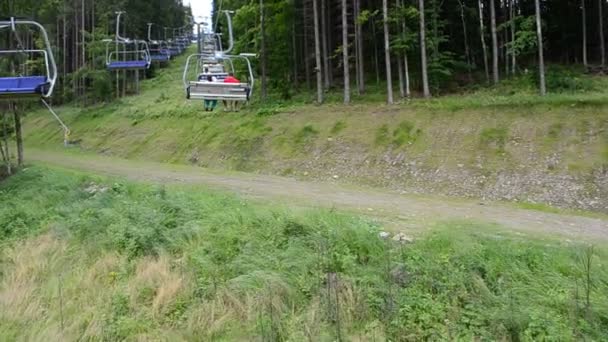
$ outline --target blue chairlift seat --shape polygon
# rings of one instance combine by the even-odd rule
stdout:
[[[161,62],[166,62],[170,60],[170,56],[167,54],[151,54],[150,57],[152,61]]]
[[[5,97],[34,96],[42,96],[47,90],[50,84],[46,76],[27,76],[25,77],[0,77],[0,96]]]
[[[145,69],[149,68],[149,64],[147,61],[143,60],[134,60],[132,61],[113,61],[108,64],[107,67],[110,70],[132,70]]]
[[[174,45],[172,46],[170,46],[168,50],[169,50],[169,54],[172,56],[176,56],[182,53],[181,49],[178,46]]]
[[[171,54],[169,50],[164,48],[163,49],[151,50],[150,53],[151,51],[150,57],[152,61],[161,62],[168,62],[171,58]]]

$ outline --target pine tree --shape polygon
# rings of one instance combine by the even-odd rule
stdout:
[[[493,81],[495,85],[499,82],[498,55],[497,27],[496,26],[496,16],[495,5],[494,0],[490,0],[491,24],[492,45],[492,49],[493,55],[492,54],[493,64],[492,63]]]
[[[421,68],[423,87],[423,94],[425,98],[429,98],[431,96],[429,87],[428,74],[427,58],[426,45],[426,32],[425,15],[424,13],[425,9],[424,4],[424,0],[419,0],[420,29],[420,41],[421,63]]]
[[[391,63],[390,50],[390,41],[388,19],[388,0],[383,0],[383,16],[384,38],[384,46],[385,58],[386,70],[387,92],[387,104],[393,104],[394,102],[393,98],[392,79]]]
[[[313,4],[314,29],[315,41],[315,60],[316,66],[315,70],[317,82],[317,101],[319,104],[323,103],[323,80],[321,60],[321,44],[320,39],[319,16],[319,12],[318,7],[317,0],[312,0]]]
[[[343,56],[344,86],[344,103],[346,104],[350,103],[350,71],[348,45],[348,32],[347,9],[347,0],[342,0],[341,12],[342,14],[342,52]]]
[[[539,68],[540,88],[540,92],[541,96],[546,95],[545,74],[544,58],[543,45],[542,26],[540,4],[540,0],[535,0],[536,16],[537,35],[538,41],[538,52]]]

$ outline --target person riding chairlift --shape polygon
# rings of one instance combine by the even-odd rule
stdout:
[[[217,104],[217,100],[204,100],[204,103],[205,111],[212,111],[216,108]],[[217,82],[217,80],[214,76],[210,75],[207,75],[206,81],[209,82]],[[206,75],[209,71],[207,67],[205,70]]]
[[[238,101],[230,101],[224,100],[223,103],[225,109],[223,110],[234,111],[238,111]],[[228,76],[224,79],[224,83],[238,83],[236,84],[242,83],[237,79],[232,72],[228,74]]]
[[[204,70],[204,75],[208,75],[203,79],[209,82],[217,82],[218,80],[215,76],[211,75],[209,75],[209,70],[210,69],[206,68]]]

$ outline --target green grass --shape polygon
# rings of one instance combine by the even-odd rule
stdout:
[[[537,95],[533,77],[528,75],[505,80],[496,86],[461,89],[460,93],[427,99],[413,98],[391,106],[384,104],[384,85],[371,82],[365,96],[354,96],[352,105],[341,105],[340,89],[333,89],[327,93],[327,103],[321,106],[313,104],[313,94],[303,90],[287,101],[272,94],[267,103],[260,103],[257,97],[239,113],[204,112],[201,101],[186,101],[181,81],[184,57],[180,57],[168,68],[159,70],[155,78],[143,81],[141,95],[128,97],[106,104],[83,109],[71,104],[57,109],[71,128],[73,140],[80,140],[80,148],[88,152],[108,154],[124,158],[180,164],[191,164],[223,170],[236,170],[269,174],[289,174],[295,177],[322,179],[338,174],[340,181],[374,186],[431,191],[435,194],[500,198],[486,195],[496,189],[494,181],[513,172],[529,175],[563,176],[595,189],[578,194],[607,201],[598,179],[607,162],[608,101],[603,91],[608,84],[608,79],[576,74],[591,86],[572,84],[571,90],[563,89],[543,97]],[[62,134],[57,124],[46,111],[30,112],[25,120],[25,146],[62,149]],[[465,179],[435,179],[445,174],[484,176],[484,180],[468,194],[456,185]],[[548,201],[540,187],[553,188],[556,183],[547,183],[528,193],[523,190],[516,194],[517,200]],[[570,199],[549,199],[555,205],[567,207],[577,202]],[[557,76],[566,71],[555,70]]]
[[[346,128],[346,124],[344,121],[340,120],[338,120],[331,129],[330,132],[330,133],[334,135],[338,134]]]
[[[602,244],[592,250],[585,245],[504,233],[499,228],[470,222],[448,222],[435,225],[426,236],[406,245],[378,238],[381,228],[374,223],[331,210],[291,211],[200,188],[135,183],[41,167],[31,167],[0,183],[0,246],[0,339],[5,340],[249,340],[332,341],[339,338],[346,340],[606,340],[608,327],[608,252]]]
[[[307,124],[301,128],[295,135],[294,137],[294,141],[298,144],[304,143],[305,142],[309,139],[310,139],[319,134],[319,131],[311,124]]]
[[[496,149],[499,152],[504,152],[505,147],[508,140],[508,128],[487,128],[482,130],[480,134],[480,141],[482,146]]]
[[[558,208],[552,207],[548,205],[542,203],[520,202],[518,204],[517,202],[517,207],[530,210],[546,212],[551,213],[563,213],[563,211]]]

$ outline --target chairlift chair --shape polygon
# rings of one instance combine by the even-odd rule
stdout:
[[[125,12],[120,11],[115,13],[117,14],[115,40],[108,39],[104,40],[106,43],[106,63],[107,69],[111,71],[124,70],[144,70],[149,68],[151,63],[150,52],[149,47],[147,42],[143,40],[131,39],[120,36],[120,21],[121,17]],[[113,52],[110,48],[111,44],[115,47]],[[118,49],[121,45],[124,49]]]
[[[150,47],[150,60],[153,62],[165,63],[169,62],[171,58],[171,54],[168,48],[163,46],[164,45],[159,44],[156,48],[152,47]]]
[[[152,28],[153,24],[148,22],[148,42],[149,46],[150,58],[152,62],[166,63],[171,59],[171,55],[168,47],[167,42],[160,40],[153,40],[151,36],[152,36]]]
[[[64,131],[64,144],[68,146],[70,132],[69,128],[65,125],[46,100],[52,96],[56,83],[58,74],[56,64],[51,46],[46,29],[36,21],[11,18],[7,21],[0,21],[0,30],[8,28],[17,39],[19,48],[11,50],[0,50],[0,56],[21,55],[31,56],[33,54],[37,54],[43,56],[45,73],[40,75],[0,77],[0,99],[5,100],[18,100],[26,98],[34,98],[38,97],[45,106],[59,123]],[[26,27],[35,29],[40,32],[44,49],[31,49],[23,46],[17,31],[18,27]]]
[[[252,54],[229,55],[223,56],[228,59],[241,59],[245,61],[247,65],[249,73],[249,83],[236,83],[208,82],[203,78],[206,73],[198,74],[196,80],[188,80],[190,66],[194,60],[205,56],[201,54],[193,54],[188,57],[183,76],[183,81],[186,93],[186,98],[193,100],[224,100],[248,102],[252,93],[255,81],[251,64],[249,58]],[[212,75],[211,70],[207,75]]]
[[[151,64],[151,60],[150,51],[147,42],[140,40],[121,39],[123,40],[106,40],[106,63],[107,69],[112,71],[117,70],[144,70],[149,68]],[[110,51],[110,45],[120,46],[124,46],[124,50],[116,49],[114,51]],[[128,48],[132,46],[132,50]]]
[[[171,57],[174,57],[180,55],[183,51],[180,46],[176,43],[174,39],[169,39],[167,42],[167,49]]]

